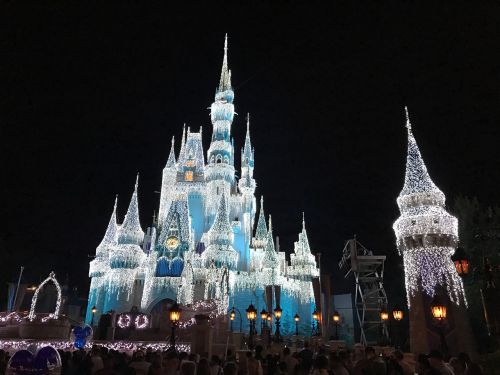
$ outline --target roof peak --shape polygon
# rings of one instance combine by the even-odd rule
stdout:
[[[227,55],[228,49],[228,37],[226,32],[225,36],[224,49],[224,53],[223,62],[220,80],[219,87],[219,92],[228,91],[226,90],[231,90],[231,72],[228,67],[228,59]]]

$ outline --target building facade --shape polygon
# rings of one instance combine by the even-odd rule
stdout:
[[[258,309],[271,310],[278,305],[283,309],[281,329],[286,333],[295,331],[293,317],[297,312],[301,317],[302,329],[307,330],[311,323],[311,314],[315,307],[312,279],[319,276],[318,267],[310,249],[304,221],[289,262],[283,252],[275,249],[271,218],[266,222],[263,197],[258,210],[255,194],[256,184],[254,177],[254,150],[251,143],[249,116],[246,124],[247,130],[241,153],[241,163],[239,171],[235,167],[235,143],[231,133],[235,112],[233,103],[235,95],[231,85],[231,72],[228,67],[227,42],[226,36],[221,77],[210,111],[212,130],[211,142],[205,156],[202,140],[202,128],[197,133],[184,128],[179,153],[175,152],[173,139],[168,159],[163,170],[160,200],[157,219],[144,232],[139,219],[138,194],[138,176],[126,216],[120,225],[116,215],[116,201],[104,238],[97,248],[95,258],[90,263],[89,275],[91,280],[86,321],[91,322],[93,305],[97,308],[97,315],[106,311],[129,312],[134,305],[147,314],[162,300],[172,300],[186,306],[204,300],[216,301],[217,314],[225,314],[234,306],[242,315],[251,302]]]

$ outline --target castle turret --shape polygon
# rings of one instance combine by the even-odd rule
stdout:
[[[259,215],[256,228],[255,235],[252,246],[255,248],[264,248],[267,240],[267,234],[268,232],[265,218],[263,202],[263,196],[261,196],[260,207]]]
[[[231,74],[228,68],[227,55],[227,34],[226,36],[224,50],[224,58],[219,86],[216,92],[215,99],[211,106],[211,120],[213,127],[213,131],[210,146],[207,153],[208,163],[205,176],[208,187],[208,200],[206,206],[207,213],[209,217],[213,218],[217,209],[218,195],[220,195],[222,190],[230,192],[234,184],[234,177],[235,173],[234,166],[231,164],[233,149],[231,142],[231,126],[234,115],[234,107],[233,103],[234,93],[231,86]]]
[[[166,164],[163,170],[162,179],[162,185],[161,190],[159,211],[158,218],[158,224],[163,225],[164,217],[173,198],[172,196],[175,183],[176,175],[176,163],[174,145],[174,137],[172,137],[171,147],[169,156]]]
[[[106,293],[106,273],[110,270],[109,261],[109,249],[117,244],[117,236],[118,226],[116,218],[117,201],[118,197],[116,196],[113,210],[104,236],[100,243],[96,249],[96,257],[90,262],[89,275],[91,282],[89,293],[89,300],[86,315],[86,322],[89,324],[92,319],[92,306],[96,307],[98,316],[94,318],[97,319],[102,312]]]
[[[448,213],[445,208],[445,195],[434,183],[430,177],[414,137],[406,109],[406,124],[408,135],[408,151],[404,186],[397,200],[401,215],[394,223],[393,228],[396,236],[399,253],[403,256],[405,275],[405,282],[410,313],[410,344],[412,352],[421,353],[439,345],[436,339],[439,335],[433,323],[429,307],[433,298],[438,298],[449,307],[449,320],[458,328],[449,331],[457,331],[453,345],[454,349],[470,352],[473,339],[469,336],[470,330],[467,325],[468,318],[464,317],[466,301],[462,281],[457,272],[451,259],[458,242],[458,223],[456,218]]]
[[[256,183],[253,177],[254,165],[254,157],[251,145],[250,136],[250,117],[248,113],[247,120],[247,129],[244,146],[241,152],[241,177],[238,184],[240,190],[245,196],[250,198],[250,196],[253,201],[253,198],[256,186]]]
[[[238,252],[232,247],[233,237],[233,233],[229,219],[225,192],[223,191],[220,196],[220,198],[217,213],[213,224],[208,233],[208,245],[203,255],[205,266],[209,267],[213,260],[217,267],[226,266],[230,269],[234,269],[236,267],[238,260]]]
[[[294,252],[290,256],[290,265],[287,273],[289,277],[300,279],[310,280],[312,277],[319,276],[319,271],[317,267],[316,260],[311,251],[306,230],[304,214],[303,216],[302,225],[302,230],[298,237],[298,241],[294,243]]]

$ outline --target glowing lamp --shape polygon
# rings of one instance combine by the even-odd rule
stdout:
[[[447,316],[447,308],[445,304],[441,302],[436,296],[431,304],[431,311],[432,315],[436,320],[441,321],[445,320]]]
[[[385,322],[386,321],[389,319],[389,315],[388,312],[384,309],[383,308],[380,312],[380,319]]]
[[[297,314],[295,314],[294,319],[294,320],[297,324],[300,320],[300,316]]]
[[[93,306],[91,310],[92,314],[94,314],[98,311],[97,310],[96,306]]]
[[[312,314],[313,320],[318,321],[320,318],[320,312],[316,309],[315,309]]]
[[[246,310],[247,315],[247,319],[250,321],[255,321],[257,315],[257,311],[253,305],[254,304],[250,304],[248,308]]]
[[[177,303],[174,303],[169,312],[169,318],[171,322],[175,323],[179,322],[181,315],[181,310]]]
[[[260,312],[261,318],[261,319],[265,321],[267,318],[268,314],[266,310],[264,309]]]
[[[333,315],[333,317],[332,317],[334,322],[337,323],[340,321],[340,316],[338,312],[336,310]]]
[[[282,314],[282,310],[278,305],[274,310],[274,314],[276,318],[277,319],[279,320],[281,318]]]
[[[399,321],[403,320],[404,314],[402,310],[398,308],[394,308],[392,312],[392,313],[394,320]]]
[[[230,312],[230,313],[229,317],[231,321],[234,321],[235,319],[235,312],[234,307],[233,307]]]

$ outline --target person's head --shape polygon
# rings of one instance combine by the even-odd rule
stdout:
[[[283,350],[283,355],[286,356],[290,355],[291,352],[289,347],[285,347]]]
[[[304,346],[303,344],[304,348],[309,348],[309,343],[306,339],[306,341],[304,341]]]
[[[435,368],[441,366],[443,363],[443,355],[441,351],[437,350],[431,350],[428,356],[430,366]]]
[[[465,373],[467,375],[483,375],[484,373],[480,365],[479,365],[475,363],[470,363],[470,364]]]
[[[194,362],[190,361],[184,361],[181,366],[180,369],[180,374],[183,375],[195,375],[196,373],[196,365]]]
[[[246,357],[248,358],[252,358],[253,357],[253,353],[251,351],[247,351],[246,353]]]
[[[328,369],[328,359],[323,355],[318,355],[314,363],[314,368],[319,369]]]
[[[225,366],[223,370],[225,375],[237,375],[238,371],[238,369],[235,363],[233,362],[228,362]]]
[[[190,355],[189,353],[188,360],[196,363],[198,362],[198,355],[194,353],[191,353]]]
[[[332,368],[338,368],[342,363],[340,356],[336,353],[334,352],[330,352],[329,358],[330,362]]]
[[[221,361],[219,357],[216,355],[212,355],[210,363],[211,366],[216,366],[216,365],[220,366],[221,365]]]
[[[465,365],[467,365],[471,363],[471,361],[470,356],[466,353],[462,352],[458,354],[458,359]]]
[[[461,361],[456,357],[452,357],[449,361],[449,364],[453,369],[456,375],[457,374],[463,374],[464,373],[466,368],[464,363]]]
[[[365,355],[366,359],[371,359],[375,357],[376,355],[374,348],[370,346],[367,346],[365,349]]]
[[[255,348],[255,352],[257,353],[261,353],[263,351],[263,347],[261,345],[257,345]]]
[[[197,371],[197,375],[210,375],[210,369],[209,362],[207,358],[201,358],[198,363]]]

